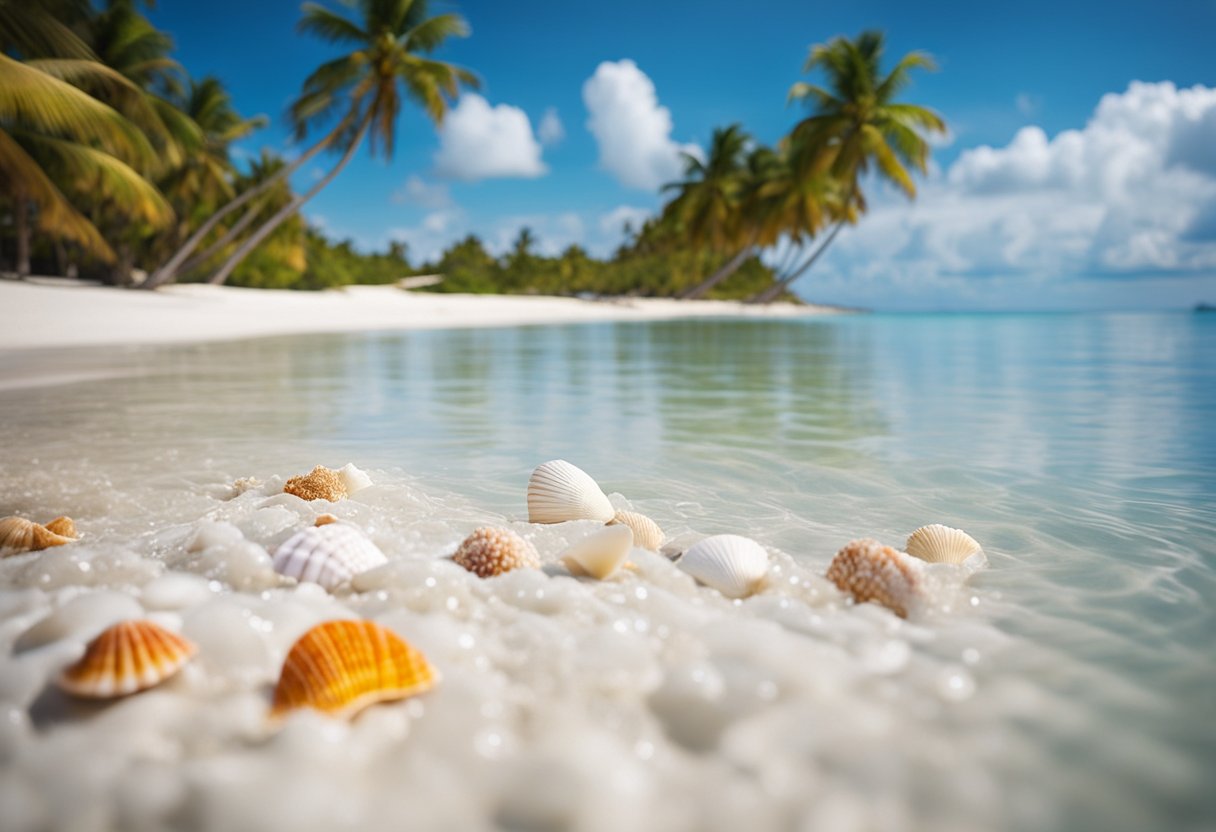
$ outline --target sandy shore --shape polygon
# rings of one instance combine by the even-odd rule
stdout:
[[[48,279],[31,282],[0,281],[0,308],[6,309],[6,325],[0,328],[0,350],[193,342],[303,333],[475,327],[608,321],[655,320],[697,317],[789,318],[840,312],[832,307],[779,304],[760,307],[722,301],[680,301],[665,299],[578,300],[569,298],[479,295],[449,295],[408,292],[392,286],[353,286],[322,292],[248,289],[202,285],[169,286],[153,292],[121,290],[89,284]]]

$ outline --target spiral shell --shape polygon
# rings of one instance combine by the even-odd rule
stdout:
[[[318,465],[309,474],[292,477],[284,485],[283,491],[309,501],[321,498],[332,502],[345,498],[348,493],[346,481],[341,472]]]
[[[601,580],[609,577],[624,565],[629,556],[634,540],[633,532],[628,525],[610,525],[581,539],[563,553],[561,561],[575,576],[586,576]]]
[[[743,598],[757,591],[761,586],[769,568],[767,551],[759,544],[748,538],[736,535],[726,534],[705,538],[688,549],[677,563],[678,567],[700,582],[716,589],[728,598]]]
[[[276,718],[298,708],[311,708],[335,718],[347,718],[375,703],[398,700],[429,691],[439,680],[439,673],[421,653],[387,629],[371,621],[337,620],[316,625],[295,642],[287,656],[274,692],[271,715]]]
[[[79,661],[65,669],[58,679],[58,686],[75,696],[102,699],[124,696],[153,687],[177,673],[198,650],[192,642],[150,621],[142,620],[127,620],[113,625],[102,632],[88,644],[84,655]]]
[[[533,471],[528,484],[527,497],[530,522],[547,524],[586,519],[607,522],[613,518],[614,510],[610,502],[598,485],[588,474],[565,460],[554,460],[542,464]]]
[[[921,573],[918,563],[905,554],[870,539],[861,539],[850,542],[835,555],[825,576],[858,603],[872,601],[886,607],[905,619],[917,606],[921,598]]]
[[[0,552],[4,556],[39,550],[72,542],[76,539],[74,524],[68,517],[57,518],[44,526],[22,517],[13,516],[0,520]]]
[[[303,582],[317,583],[330,592],[360,573],[384,564],[388,559],[369,538],[353,526],[335,522],[307,528],[295,534],[278,547],[274,553],[273,564],[275,571]]]
[[[632,530],[634,545],[653,551],[659,551],[665,540],[665,536],[662,530],[654,520],[640,513],[628,511],[618,511],[608,525],[626,525]]]
[[[931,524],[917,529],[908,538],[905,549],[907,553],[928,562],[961,564],[969,558],[983,550],[980,544],[964,531],[939,524]]]
[[[481,527],[464,539],[452,558],[459,565],[483,578],[487,578],[519,568],[540,568],[539,556],[533,546],[513,531],[505,528]]]

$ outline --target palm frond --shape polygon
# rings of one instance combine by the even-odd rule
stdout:
[[[353,22],[339,14],[315,2],[305,2],[301,8],[303,16],[297,25],[297,30],[302,33],[315,35],[328,43],[340,44],[345,43],[353,44],[366,43],[370,38],[369,34]]]
[[[471,32],[466,20],[461,15],[448,13],[435,16],[424,21],[406,32],[402,44],[407,50],[428,53],[433,51],[450,37],[467,37]]]

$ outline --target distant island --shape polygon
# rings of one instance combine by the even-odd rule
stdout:
[[[1196,313],[1201,313],[1208,312],[1206,313],[1216,312],[1216,304],[1213,304],[1205,302],[1200,302],[1194,307],[1193,311]]]

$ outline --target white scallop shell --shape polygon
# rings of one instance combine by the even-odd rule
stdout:
[[[563,553],[560,561],[576,575],[586,575],[601,581],[612,575],[626,562],[633,546],[634,538],[631,528],[626,525],[611,525],[581,539]]]
[[[358,574],[386,563],[388,559],[369,538],[353,526],[339,523],[325,525],[309,527],[295,534],[278,547],[273,558],[274,569],[279,573],[306,582],[316,583],[330,591]]]
[[[615,512],[607,497],[593,479],[583,471],[565,460],[554,460],[542,464],[534,470],[528,483],[527,496],[530,523],[558,523],[573,520],[591,519],[606,522],[612,519]]]
[[[633,531],[635,545],[653,551],[658,551],[666,538],[662,530],[651,518],[639,513],[628,511],[617,511],[613,519],[609,521],[609,525],[623,524]]]
[[[751,594],[759,588],[769,568],[768,555],[764,548],[751,539],[737,535],[725,534],[706,538],[689,548],[677,563],[680,568],[700,582],[719,590],[724,595],[731,598],[741,598]]]
[[[972,556],[982,551],[980,544],[964,531],[939,524],[932,524],[917,529],[908,538],[905,549],[907,553],[928,562],[961,564]]]

